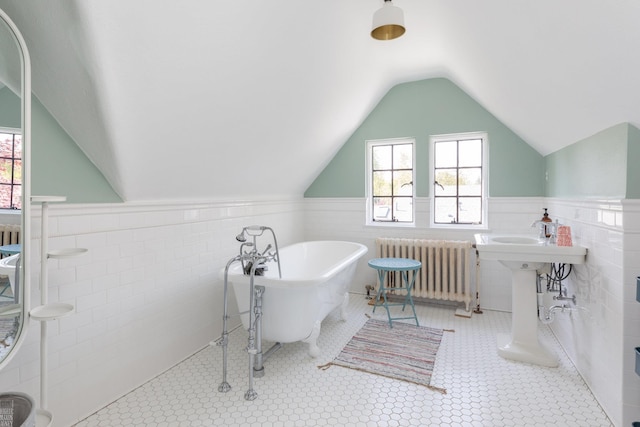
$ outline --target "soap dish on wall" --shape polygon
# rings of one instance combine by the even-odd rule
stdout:
[[[64,317],[70,314],[74,311],[74,306],[70,304],[62,303],[51,303],[43,305],[33,308],[30,312],[30,317],[35,320],[40,321],[47,321],[54,320],[59,318]]]
[[[52,250],[47,253],[48,258],[70,258],[78,256],[86,253],[89,249],[81,248],[66,248],[64,249]]]

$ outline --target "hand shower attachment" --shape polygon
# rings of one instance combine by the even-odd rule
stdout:
[[[279,278],[282,278],[277,239],[275,233],[272,228],[265,226],[252,225],[244,227],[240,233],[236,236],[236,240],[242,243],[240,249],[240,253],[243,270],[247,275],[251,269],[251,265],[255,264],[258,259],[262,259],[257,268],[263,268],[257,275],[262,275],[266,269],[265,262],[274,261],[278,264],[278,270]],[[275,252],[269,252],[273,247],[269,243],[264,251],[259,252],[257,248],[257,237],[261,237],[265,231],[269,231],[272,235]],[[243,252],[243,247],[254,247],[249,253]],[[252,242],[247,242],[247,236],[252,237]]]

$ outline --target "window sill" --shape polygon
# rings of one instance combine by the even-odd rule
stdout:
[[[435,229],[460,230],[487,230],[490,228],[485,224],[481,225],[461,224],[429,224],[429,228]]]
[[[369,222],[365,224],[366,227],[381,228],[416,228],[416,224],[414,223],[387,222]]]

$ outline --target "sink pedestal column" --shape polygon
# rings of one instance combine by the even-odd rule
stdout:
[[[520,263],[516,266],[514,262],[502,263],[511,269],[512,277],[512,334],[498,334],[498,354],[504,358],[549,367],[558,367],[557,356],[539,342],[538,333],[537,299],[536,290],[536,269],[540,267],[541,263]]]

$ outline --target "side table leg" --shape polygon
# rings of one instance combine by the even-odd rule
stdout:
[[[377,270],[378,276],[378,280],[379,284],[378,291],[375,298],[372,312],[375,313],[375,310],[377,306],[379,306],[380,297],[384,292],[385,291],[384,284],[384,272],[380,270]]]
[[[413,289],[415,283],[416,275],[418,271],[414,269],[411,282],[406,281],[407,287],[407,298],[410,304],[413,311],[414,317],[416,322],[416,326],[420,326],[412,297],[411,293]],[[409,278],[405,276],[405,279]],[[404,305],[403,308],[404,310]]]

